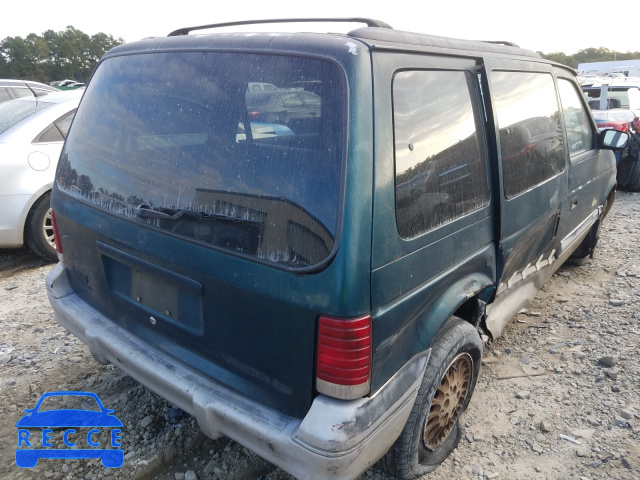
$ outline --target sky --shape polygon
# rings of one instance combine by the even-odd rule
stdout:
[[[473,40],[503,40],[513,42],[524,48],[545,53],[563,52],[569,55],[590,47],[603,47],[621,52],[640,51],[640,36],[635,28],[616,28],[607,21],[607,28],[596,27],[597,18],[609,18],[604,11],[600,14],[596,1],[539,0],[532,2],[522,2],[515,0],[477,0],[411,1],[403,0],[383,1],[343,0],[299,1],[279,0],[216,0],[207,2],[202,0],[157,1],[141,0],[110,0],[103,2],[56,2],[40,0],[29,0],[28,14],[0,16],[0,40],[10,36],[26,37],[30,33],[42,34],[46,30],[62,31],[69,25],[90,35],[101,32],[129,42],[152,36],[163,36],[180,27],[245,20],[305,17],[327,18],[344,17],[365,17],[384,21],[396,29]],[[265,31],[265,28],[245,28],[241,31]],[[284,31],[283,26],[273,26],[268,31]]]

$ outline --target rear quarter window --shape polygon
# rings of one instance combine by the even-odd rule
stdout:
[[[46,128],[34,139],[32,143],[62,142],[66,138],[76,110],[74,110],[66,114],[59,118]]]
[[[395,75],[393,83],[393,105],[396,183],[395,188],[397,226],[402,238],[411,238],[486,206],[489,198],[485,149],[476,98],[473,77],[470,73],[462,71],[402,71]]]

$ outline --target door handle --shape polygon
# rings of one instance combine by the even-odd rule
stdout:
[[[556,214],[556,219],[553,232],[553,238],[555,238],[557,234],[559,226],[560,220],[561,210],[558,210]]]

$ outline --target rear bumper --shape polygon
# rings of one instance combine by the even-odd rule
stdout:
[[[284,415],[230,389],[195,370],[159,349],[135,337],[110,321],[75,295],[69,284],[63,264],[59,263],[47,276],[47,291],[57,321],[89,346],[92,353],[100,362],[113,364],[170,402],[195,416],[203,432],[212,438],[226,435],[299,479],[353,479],[377,461],[390,447],[401,432],[413,406],[427,363],[430,351],[413,358],[371,397],[348,401],[337,400],[321,395],[316,398],[306,416],[301,419]]]

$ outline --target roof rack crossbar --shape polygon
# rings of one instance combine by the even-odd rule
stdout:
[[[301,18],[279,19],[272,19],[252,20],[231,22],[212,24],[190,27],[180,28],[168,34],[169,37],[187,35],[192,31],[197,30],[234,26],[258,24],[281,23],[363,23],[370,27],[375,27],[393,29],[390,25],[377,20],[366,18],[355,17],[351,18]]]

